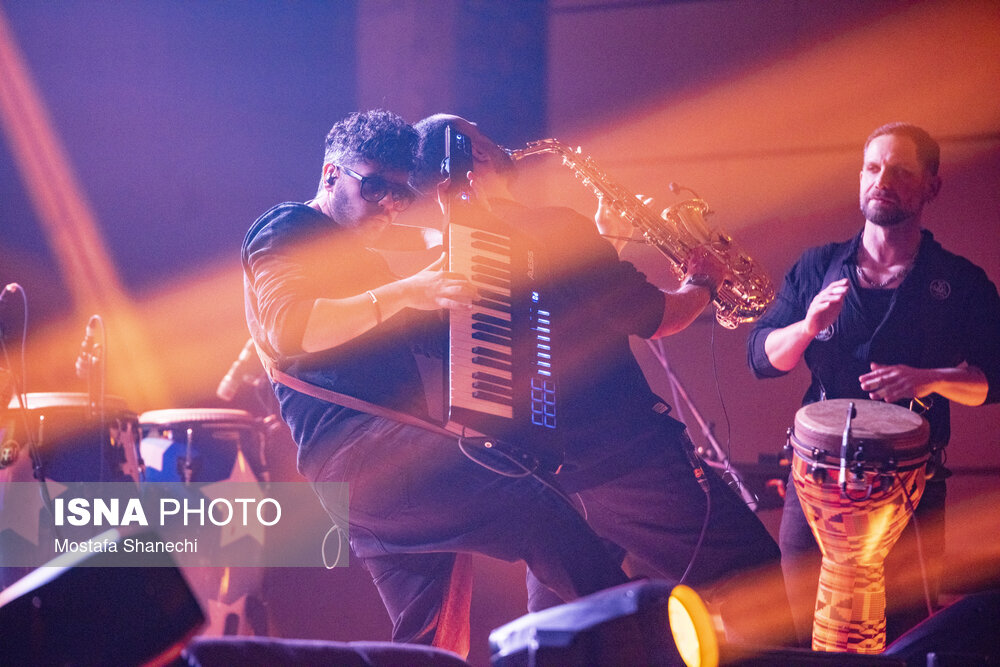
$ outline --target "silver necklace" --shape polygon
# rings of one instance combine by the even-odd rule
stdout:
[[[861,267],[860,263],[856,264],[856,271],[859,278],[870,287],[878,289],[884,289],[898,280],[901,281],[908,273],[912,267],[912,261],[900,270],[890,275],[885,281],[879,282],[874,281],[869,278]]]

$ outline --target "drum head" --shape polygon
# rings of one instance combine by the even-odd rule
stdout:
[[[253,424],[256,420],[250,413],[242,410],[232,409],[183,408],[181,409],[164,409],[148,411],[141,414],[139,420],[142,425],[157,425],[217,422],[234,422],[248,424]]]
[[[888,403],[861,399],[832,399],[804,406],[796,412],[794,433],[797,444],[813,449],[819,449],[838,458],[846,425],[849,405],[854,402],[856,414],[851,421],[851,450],[863,449],[865,460],[883,462],[891,458],[901,464],[926,459],[929,453],[929,424],[923,417],[903,407]]]

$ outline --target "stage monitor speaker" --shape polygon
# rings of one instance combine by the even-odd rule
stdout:
[[[991,590],[968,595],[940,610],[899,637],[887,648],[884,654],[905,660],[908,665],[943,667],[961,666],[994,665],[1000,664],[1000,590]]]
[[[494,667],[567,667],[589,665],[640,667],[644,665],[673,667],[687,664],[713,665],[718,663],[718,644],[713,622],[704,604],[692,589],[660,581],[639,581],[608,589],[566,604],[529,614],[496,629],[490,635],[491,663]]]
[[[185,644],[202,626],[204,618],[201,608],[167,553],[160,567],[109,567],[116,553],[102,552],[62,556],[35,570],[0,592],[0,663],[14,665],[164,665],[177,657]]]
[[[727,667],[904,667],[913,667],[902,660],[878,654],[871,655],[851,653],[814,651],[806,649],[764,647],[741,645],[731,645],[720,648],[720,665]]]
[[[815,652],[803,649],[759,649],[743,646],[723,646],[721,663],[727,667],[770,667],[777,664],[786,667],[982,667],[1000,664],[1000,591],[988,591],[966,596],[939,611],[898,638],[882,654],[872,655]]]

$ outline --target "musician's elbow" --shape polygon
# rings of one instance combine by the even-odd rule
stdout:
[[[672,335],[680,332],[687,328],[696,318],[697,314],[687,317],[680,314],[668,308],[665,311],[659,326],[650,338],[654,340]]]

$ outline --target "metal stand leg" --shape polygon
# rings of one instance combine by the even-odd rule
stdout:
[[[707,445],[698,447],[696,451],[706,464],[718,470],[730,486],[740,495],[751,510],[756,512],[758,508],[758,499],[747,486],[738,472],[732,466],[725,451],[714,436],[713,426],[706,422],[679,379],[670,366],[662,340],[646,340],[652,352],[665,372],[673,393],[673,404],[678,410],[677,418],[686,423],[682,411],[685,406],[699,426],[702,435]]]

